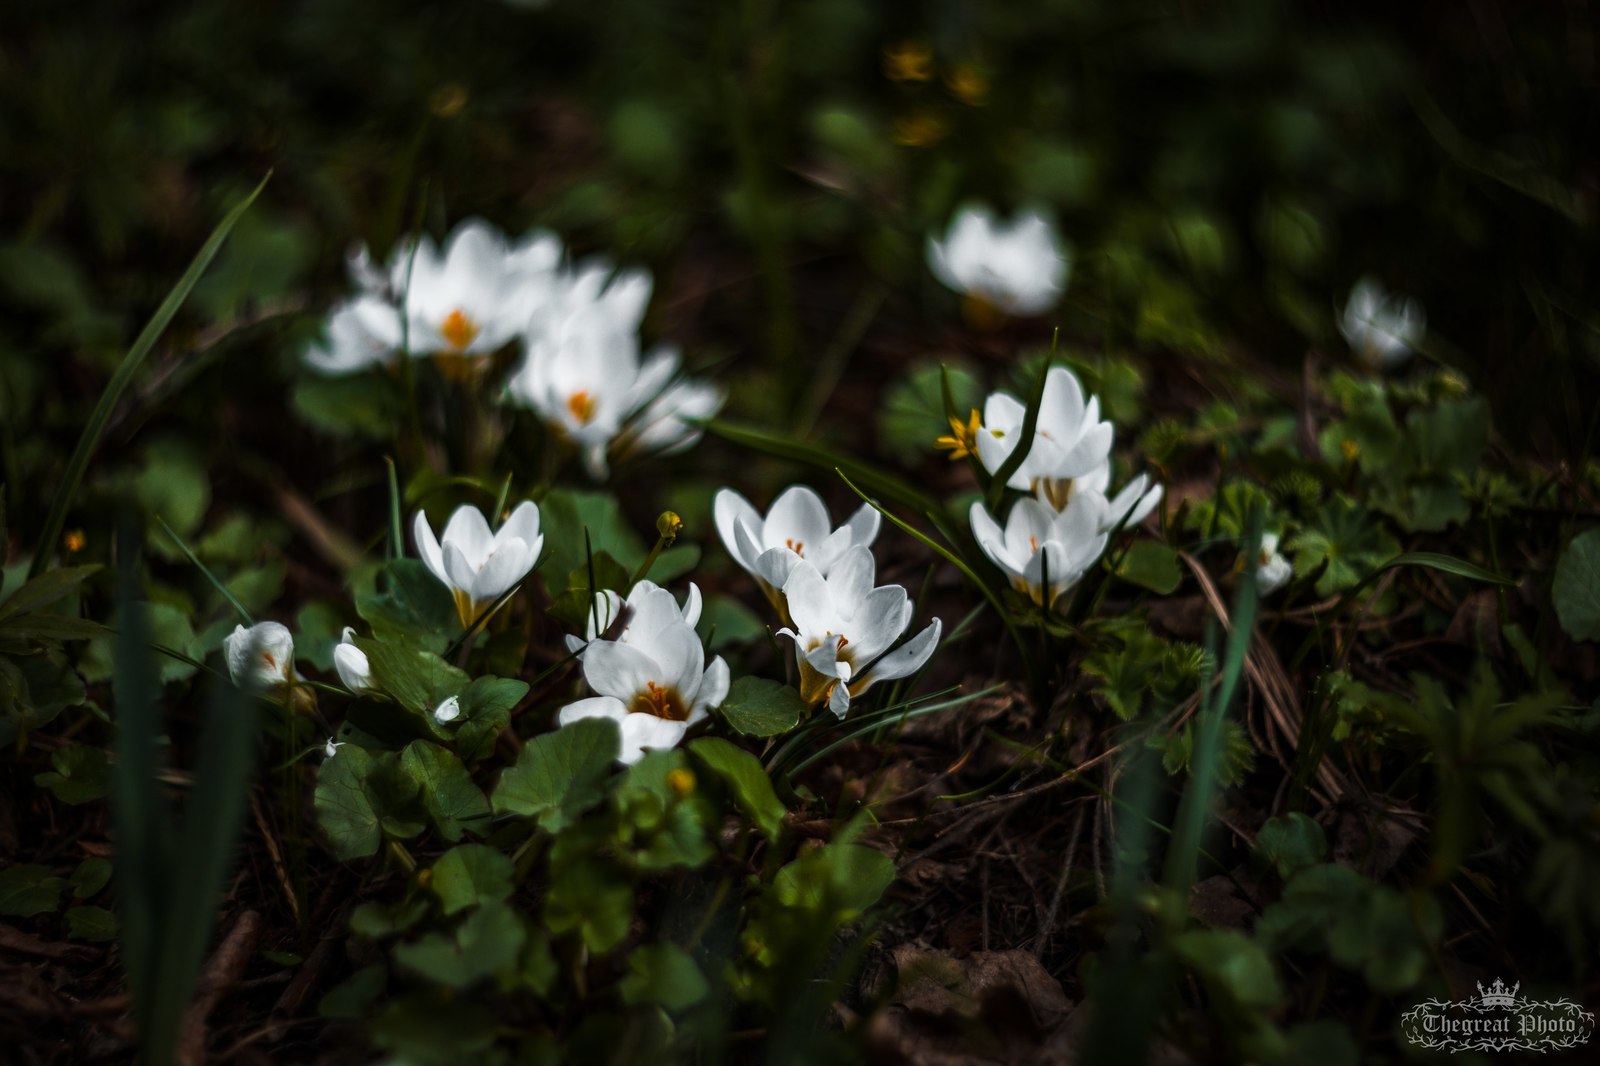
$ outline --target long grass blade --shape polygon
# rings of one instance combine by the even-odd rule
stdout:
[[[67,514],[84,475],[89,461],[117,403],[159,338],[210,264],[238,220],[258,197],[272,176],[270,172],[248,196],[228,212],[141,332],[126,354],[104,390],[76,446],[47,515],[29,572],[33,577],[45,570],[54,556]]]
[[[240,617],[245,625],[252,626],[256,623],[251,614],[224,583],[213,574],[198,557],[185,540],[175,532],[159,514],[156,520],[166,534],[178,547],[192,565],[196,567]]]

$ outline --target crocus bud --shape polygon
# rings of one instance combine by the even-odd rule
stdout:
[[[664,511],[659,516],[656,523],[658,534],[665,544],[670,545],[675,541],[683,526],[683,521],[679,515],[671,511]]]
[[[460,717],[461,709],[459,697],[452,695],[439,704],[433,712],[433,716],[436,722],[443,724],[451,722]]]
[[[350,627],[344,627],[341,642],[333,651],[333,660],[337,673],[345,687],[356,695],[374,690],[367,656],[354,642],[354,630]]]
[[[225,652],[231,677],[237,686],[269,688],[288,682],[292,677],[293,641],[290,631],[279,622],[263,622],[248,628],[241,625],[225,640]]]

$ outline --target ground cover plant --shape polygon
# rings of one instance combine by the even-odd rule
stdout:
[[[1593,1054],[1600,830],[1600,372],[1593,271],[1595,22],[1586,8],[1296,6],[1040,0],[1014,5],[411,4],[336,3],[20,6],[0,47],[0,1039],[16,1063],[1166,1062],[1347,1063],[1435,1058],[1415,1012],[1504,989],[1569,1012],[1532,1047],[1560,1062]]]

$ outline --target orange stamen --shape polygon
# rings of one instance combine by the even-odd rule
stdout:
[[[788,548],[803,559],[805,558],[804,551],[804,545],[803,541],[797,541],[790,539],[786,539],[785,543]]]
[[[578,391],[567,398],[567,409],[580,424],[587,424],[593,420],[598,402],[586,391]]]
[[[448,344],[457,352],[465,350],[480,332],[479,326],[475,323],[459,309],[454,309],[447,315],[440,327],[440,332]]]

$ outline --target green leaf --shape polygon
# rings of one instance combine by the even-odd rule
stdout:
[[[100,566],[79,566],[59,569],[47,572],[31,579],[0,603],[0,621],[28,612],[34,612],[63,598],[74,591],[90,576],[99,570]]]
[[[776,841],[781,832],[786,809],[778,799],[766,771],[755,757],[722,738],[704,737],[695,740],[689,746],[692,754],[724,782],[741,810],[770,841]]]
[[[541,524],[546,536],[543,571],[552,596],[564,590],[555,587],[559,576],[571,575],[588,565],[584,547],[586,530],[596,559],[605,554],[629,574],[644,562],[648,550],[639,534],[628,521],[615,497],[607,492],[595,490],[553,489],[540,504]]]
[[[441,746],[424,741],[414,741],[402,751],[401,764],[403,773],[419,785],[422,803],[441,836],[452,842],[459,840],[465,829],[480,832],[486,828],[490,813],[490,803],[454,754]]]
[[[509,898],[514,888],[514,869],[511,859],[495,849],[483,845],[470,843],[457,846],[448,851],[434,864],[429,886],[440,897],[445,915],[453,914],[466,908]]]
[[[785,907],[797,907],[829,914],[841,922],[850,921],[874,904],[894,881],[895,867],[890,859],[873,848],[836,841],[804,855],[780,869],[773,881],[772,891],[777,901]]]
[[[1282,999],[1283,991],[1266,951],[1253,939],[1235,930],[1207,929],[1184,932],[1173,938],[1172,945],[1177,956],[1199,973],[1208,988],[1220,993],[1247,1012],[1271,1011]]]
[[[54,487],[51,508],[40,534],[38,545],[30,570],[30,576],[37,576],[48,567],[61,536],[67,512],[72,504],[92,454],[114,409],[157,340],[200,279],[240,218],[260,194],[270,177],[270,173],[251,193],[224,217],[129,349],[102,393],[79,439],[60,483]]]
[[[104,858],[92,857],[81,862],[70,878],[69,883],[73,889],[73,896],[79,900],[91,898],[104,889],[112,877],[113,867],[110,861]]]
[[[510,723],[510,712],[529,692],[529,683],[516,679],[484,676],[475,679],[460,693],[461,719],[454,725],[455,733],[454,743],[463,758],[469,761],[485,758],[490,754],[500,733]]]
[[[398,559],[386,564],[377,574],[377,591],[357,596],[355,602],[357,613],[368,622],[376,636],[390,636],[412,641],[432,651],[442,651],[459,633],[460,623],[451,592],[418,559]]]
[[[1574,538],[1562,553],[1554,577],[1552,596],[1557,615],[1564,631],[1576,640],[1600,640],[1600,529],[1592,529]]]
[[[703,1000],[711,988],[692,956],[677,945],[668,942],[640,945],[628,954],[629,973],[619,983],[623,1003],[634,1004],[646,1003],[658,1005],[667,1011],[681,1011]]]
[[[1294,571],[1300,574],[1311,574],[1326,563],[1326,567],[1315,586],[1318,596],[1328,597],[1354,587],[1397,555],[1399,546],[1370,512],[1347,498],[1335,496],[1321,508],[1310,525],[1294,538],[1290,547],[1295,552]]]
[[[584,719],[533,739],[524,746],[515,764],[503,772],[493,792],[493,811],[534,817],[547,832],[558,832],[602,799],[604,778],[620,751],[620,735],[616,723],[608,719]]]
[[[382,839],[380,820],[367,787],[367,780],[373,761],[370,753],[352,744],[346,744],[336,749],[336,754],[323,762],[319,770],[313,800],[319,823],[328,839],[332,853],[341,860],[367,857],[376,852]]]
[[[1117,566],[1116,575],[1124,580],[1162,595],[1168,595],[1175,591],[1182,581],[1177,552],[1165,543],[1147,539],[1141,539],[1133,542]]]
[[[373,901],[364,902],[356,907],[350,918],[351,933],[374,940],[381,940],[409,929],[429,912],[429,904],[425,896],[418,895],[391,905],[386,905]]]
[[[1432,552],[1408,552],[1397,556],[1383,564],[1377,571],[1381,572],[1401,566],[1422,566],[1476,581],[1515,588],[1517,580],[1503,577],[1466,561],[1442,553]]]
[[[53,912],[59,904],[61,890],[68,882],[53,875],[50,867],[34,864],[14,864],[0,872],[0,914],[16,917],[29,917],[42,913]]]
[[[526,930],[515,911],[503,903],[491,902],[473,911],[452,935],[432,934],[412,943],[399,944],[393,950],[394,961],[431,981],[461,991],[483,980],[509,970],[517,964],[526,936]]]
[[[106,754],[103,750],[70,743],[52,753],[53,772],[40,773],[34,777],[35,784],[48,789],[62,802],[76,805],[95,801],[105,797],[110,791],[110,765]]]
[[[393,640],[376,637],[356,637],[354,643],[367,657],[373,681],[380,690],[411,711],[429,717],[440,702],[452,695],[460,696],[468,687],[469,679],[466,673],[447,663],[437,655]]]
[[[912,460],[931,454],[935,439],[950,432],[945,410],[942,378],[946,368],[935,363],[916,367],[886,393],[879,417],[880,440],[901,457]],[[969,410],[983,403],[983,391],[978,377],[965,364],[948,365],[948,378],[952,402],[958,417],[964,418]]]
[[[750,676],[737,678],[731,685],[726,699],[718,712],[734,730],[747,736],[770,737],[785,734],[795,727],[807,710],[807,706],[793,687],[772,680]]]
[[[579,859],[553,863],[552,883],[545,902],[544,919],[546,928],[555,935],[577,931],[590,951],[599,954],[607,953],[625,938],[631,925],[634,908],[634,895],[631,885],[610,867],[588,856]]]
[[[651,751],[625,771],[613,793],[615,805],[632,837],[631,864],[641,872],[700,867],[717,853],[708,835],[711,827],[721,825],[723,810],[712,805],[700,788],[683,789],[685,782],[694,780],[685,753],[679,749]]]
[[[363,373],[332,377],[305,375],[293,387],[291,401],[296,413],[313,426],[339,437],[359,436],[379,441],[392,438],[405,410],[403,396],[386,375]]]
[[[112,940],[118,935],[119,927],[115,914],[109,910],[95,906],[77,906],[68,910],[65,915],[69,938],[93,942],[103,942]]]
[[[1255,845],[1256,855],[1275,868],[1280,878],[1287,880],[1300,870],[1319,863],[1326,854],[1328,845],[1323,827],[1313,819],[1299,811],[1270,819],[1260,828]]]

